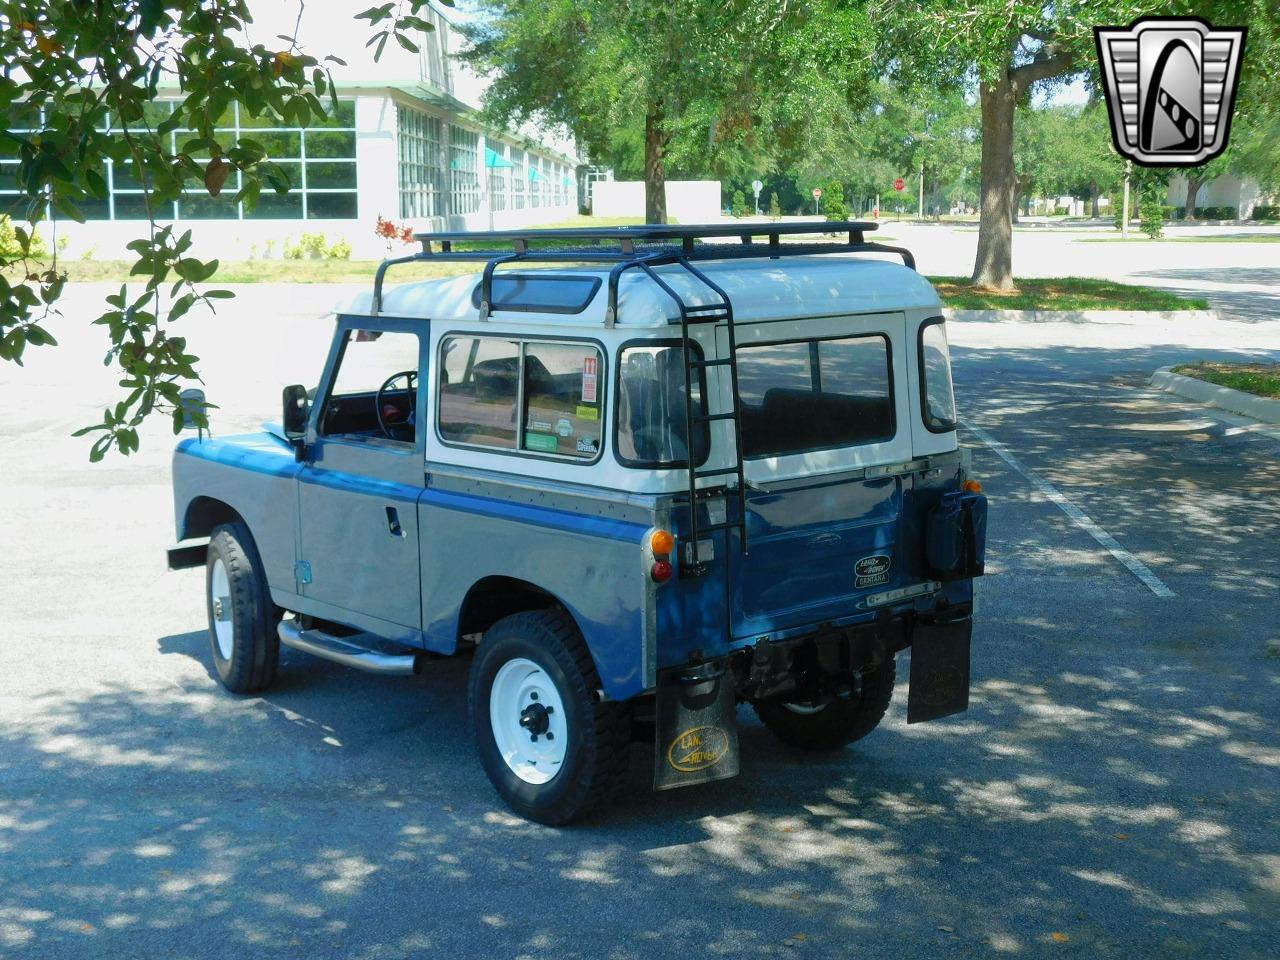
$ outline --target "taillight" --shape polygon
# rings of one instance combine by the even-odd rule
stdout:
[[[650,572],[651,579],[656,583],[664,583],[671,579],[673,573],[673,569],[670,558],[675,545],[675,537],[668,531],[659,529],[650,534],[649,547],[654,559]]]
[[[962,488],[965,492],[976,493],[982,492],[982,486],[979,481],[972,479],[967,479],[962,483]]]

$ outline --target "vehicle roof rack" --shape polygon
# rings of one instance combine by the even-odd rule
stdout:
[[[864,233],[878,229],[878,223],[865,221],[812,221],[784,223],[735,223],[534,229],[495,231],[449,231],[416,233],[413,238],[421,244],[422,251],[403,257],[384,260],[376,271],[372,306],[375,314],[381,311],[383,281],[388,268],[399,264],[448,261],[484,262],[480,302],[481,319],[487,319],[492,309],[492,277],[497,266],[522,263],[591,263],[614,264],[609,273],[606,324],[612,326],[617,319],[618,285],[621,274],[630,268],[680,264],[697,276],[702,276],[690,265],[695,261],[742,259],[777,259],[782,257],[869,252],[899,255],[906,266],[915,270],[915,259],[908,249],[866,241]],[[846,235],[847,240],[783,243],[782,237],[830,235]],[[705,240],[739,239],[737,244]]]

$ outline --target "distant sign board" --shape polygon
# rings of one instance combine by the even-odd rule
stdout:
[[[903,191],[906,185],[904,178],[896,178],[893,183],[895,191]]]
[[[815,200],[819,199],[822,195],[822,190],[815,187],[812,191],[812,195]]]

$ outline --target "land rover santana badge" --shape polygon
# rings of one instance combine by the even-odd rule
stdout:
[[[891,558],[886,555],[876,555],[860,559],[855,565],[855,587],[860,588],[882,585],[888,582],[892,563]]]

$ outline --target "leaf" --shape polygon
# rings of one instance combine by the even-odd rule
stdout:
[[[418,45],[410,39],[404,33],[397,32],[395,36],[400,46],[410,53],[418,53],[419,49]]]
[[[1070,941],[1070,937],[1066,933],[1055,931],[1050,934],[1051,940],[1057,943],[1065,943]]]
[[[231,165],[220,157],[213,157],[205,168],[204,177],[204,183],[210,196],[215,198],[219,195],[231,172]]]

